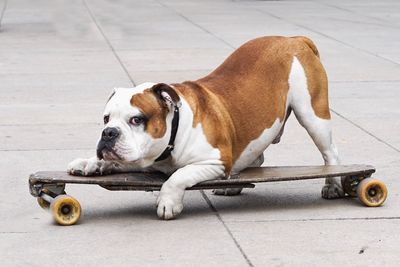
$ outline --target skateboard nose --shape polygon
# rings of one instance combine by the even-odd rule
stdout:
[[[107,141],[113,141],[118,137],[120,133],[119,134],[119,129],[115,127],[108,127],[104,129],[102,133],[102,140]]]

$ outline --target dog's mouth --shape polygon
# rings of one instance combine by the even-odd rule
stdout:
[[[105,142],[100,141],[97,148],[97,155],[98,159],[111,160],[123,160],[123,159],[111,145]]]
[[[115,150],[103,150],[102,155],[103,153],[103,159],[106,160],[123,160],[117,153]]]

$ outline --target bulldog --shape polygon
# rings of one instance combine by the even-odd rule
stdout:
[[[246,43],[231,54],[220,66],[207,76],[198,80],[172,84],[156,83],[144,83],[132,88],[116,88],[108,99],[104,112],[104,128],[97,146],[97,155],[88,159],[76,159],[69,164],[68,172],[73,175],[83,175],[106,174],[120,172],[149,171],[155,170],[170,174],[169,178],[163,185],[157,200],[157,215],[163,219],[172,219],[179,215],[183,208],[182,202],[185,190],[200,182],[224,177],[229,179],[242,170],[250,166],[260,166],[263,162],[263,152],[269,145],[278,143],[283,133],[285,124],[292,111],[300,123],[307,131],[322,155],[326,165],[334,165],[339,163],[337,150],[332,140],[330,111],[328,101],[328,85],[326,73],[320,61],[318,50],[311,40],[303,36],[289,37],[275,37],[257,38]],[[337,198],[345,195],[339,177],[327,178],[322,191],[322,198]],[[238,189],[215,190],[215,194],[232,195],[241,193]]]

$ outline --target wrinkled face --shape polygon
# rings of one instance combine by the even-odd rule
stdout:
[[[163,152],[167,145],[169,140],[170,119],[171,115],[169,106],[154,89],[157,85],[153,87],[154,84],[146,83],[132,88],[126,88],[116,89],[106,105],[104,113],[104,128],[97,146],[97,155],[99,159],[128,162],[134,163],[141,167],[146,167],[152,164],[157,157]]]

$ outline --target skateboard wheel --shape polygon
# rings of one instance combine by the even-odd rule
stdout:
[[[81,214],[81,207],[78,201],[74,198],[70,196],[66,195],[59,195],[51,202],[50,209],[54,219],[58,224],[63,225],[72,225],[76,223],[79,219]]]
[[[362,180],[359,184],[357,188],[357,193],[358,197],[363,204],[370,207],[375,207],[379,206],[383,204],[387,197],[388,192],[386,187],[384,183],[376,179],[371,178],[367,178],[367,179]]]
[[[50,203],[43,199],[42,197],[38,197],[37,200],[38,203],[41,208],[46,210],[50,208]]]
[[[357,196],[357,192],[356,187],[357,189],[358,180],[353,178],[354,177],[342,177],[341,181],[344,192],[348,195],[352,197],[356,197]]]

